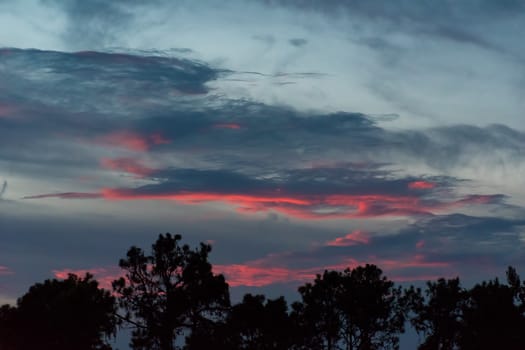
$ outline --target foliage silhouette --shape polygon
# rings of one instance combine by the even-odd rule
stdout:
[[[241,303],[233,306],[229,319],[229,325],[235,337],[235,349],[251,350],[288,349],[292,346],[292,325],[291,320],[288,314],[288,307],[284,297],[273,299],[268,299],[263,295],[256,295],[246,294]]]
[[[382,272],[376,265],[367,265],[351,269],[347,269],[342,272],[332,271],[325,271],[323,275],[318,275],[313,284],[309,283],[299,288],[299,292],[302,298],[302,302],[293,304],[293,318],[304,332],[302,339],[298,345],[298,349],[322,349],[331,350],[344,348],[349,350],[358,349],[397,349],[399,342],[399,334],[404,331],[405,313],[402,307],[402,290],[394,287],[394,283],[382,276]]]
[[[427,300],[421,294],[421,290],[418,290],[413,296],[413,303],[412,305],[415,315],[411,320],[412,325],[418,333],[423,333],[426,338],[418,349],[422,350],[431,349],[451,350],[457,348],[459,334],[461,327],[461,318],[463,306],[465,298],[465,292],[461,287],[459,278],[446,280],[442,278],[435,282],[427,282],[427,288],[425,292]]]
[[[83,278],[70,274],[66,280],[47,280],[43,283],[34,284],[25,295],[18,299],[16,307],[2,306],[0,313],[0,349],[31,350],[35,349],[64,350],[76,349],[81,350],[108,350],[112,348],[106,342],[107,338],[115,334],[117,324],[115,299],[109,292],[98,288],[98,282],[92,279],[92,275],[88,274]]]
[[[0,350],[15,350],[17,343],[17,337],[20,332],[17,328],[17,324],[19,323],[16,319],[16,308],[9,305],[4,305],[0,307]]]
[[[498,279],[482,282],[469,289],[461,288],[459,278],[447,280],[443,279],[427,283],[426,298],[421,295],[421,290],[413,291],[411,308],[414,314],[411,320],[412,326],[426,337],[419,347],[420,350],[449,350],[456,349],[467,350],[502,349],[523,349],[525,342],[525,309],[524,296],[525,284],[521,285],[520,278],[514,268],[509,267],[507,274],[508,285],[501,284]]]
[[[515,303],[516,296],[515,291],[511,286],[499,283],[498,278],[490,281],[475,285],[467,294],[468,297],[463,310],[463,327],[459,339],[459,345],[461,349],[470,350],[496,349],[496,348],[512,350],[516,350],[523,349],[525,345],[525,319],[521,305]]]
[[[113,282],[114,291],[118,296],[120,306],[127,312],[124,318],[126,322],[134,327],[131,344],[133,349],[174,350],[177,337],[199,331],[200,328],[208,327],[210,322],[218,322],[225,318],[230,303],[228,286],[222,275],[214,275],[207,258],[212,246],[202,243],[194,251],[187,245],[180,245],[181,235],[159,234],[157,241],[152,246],[151,254],[146,255],[142,249],[133,246],[128,250],[126,258],[120,260],[119,265],[125,272],[125,277]]]

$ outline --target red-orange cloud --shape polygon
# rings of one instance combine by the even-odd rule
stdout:
[[[213,269],[217,273],[224,274],[229,285],[233,287],[244,286],[255,287],[259,287],[273,284],[297,281],[313,280],[315,277],[315,273],[306,271],[296,270],[280,267],[261,267],[238,264],[233,264],[229,265],[214,265]]]
[[[194,204],[213,201],[222,201],[257,209],[264,210],[261,206],[266,204],[271,205],[285,204],[300,205],[308,205],[311,203],[307,200],[298,198],[290,197],[236,194],[230,194],[207,192],[188,192],[157,194],[142,194],[126,190],[105,188],[101,191],[104,198],[114,200],[173,200],[183,202],[189,204]]]
[[[408,187],[411,189],[423,190],[424,189],[432,189],[436,187],[436,184],[432,182],[422,181],[416,181],[408,183]]]
[[[286,195],[262,194],[258,195],[205,192],[187,192],[148,194],[138,193],[132,190],[106,188],[102,190],[103,198],[117,200],[172,200],[190,204],[195,204],[204,202],[217,201],[227,202],[238,206],[241,212],[256,212],[274,210],[292,216],[309,219],[336,218],[369,217],[392,215],[409,215],[419,213],[427,213],[434,208],[422,205],[417,197],[377,195],[300,195],[296,194]]]
[[[99,283],[100,288],[108,290],[112,290],[112,282],[117,279],[123,276],[123,275],[119,269],[115,267],[109,268],[103,268],[81,269],[68,269],[54,270],[52,271],[56,279],[67,279],[69,274],[74,274],[78,276],[83,276],[88,273],[92,274]]]
[[[402,257],[398,260],[377,258],[373,256],[362,262],[352,258],[345,258],[340,263],[328,265],[299,268],[290,268],[282,265],[275,265],[275,255],[269,255],[261,259],[238,264],[213,264],[214,273],[223,274],[231,287],[245,286],[250,287],[261,287],[274,284],[295,283],[299,284],[314,281],[316,274],[321,274],[326,270],[332,270],[341,271],[347,268],[353,268],[368,263],[375,264],[385,271],[393,281],[414,281],[434,279],[434,277],[417,270],[419,268],[448,268],[453,265],[447,262],[427,261],[424,255]],[[53,270],[55,278],[65,279],[70,273],[82,276],[88,272],[94,275],[99,282],[101,288],[111,290],[111,282],[123,276],[122,271],[115,267],[108,268],[74,269]],[[408,269],[409,273],[405,272],[400,275],[399,271]],[[412,274],[410,269],[416,269]]]
[[[473,204],[485,204],[501,201],[501,195],[482,195],[468,196],[458,200],[448,202],[426,201],[416,196],[400,196],[376,194],[366,195],[328,195],[318,194],[312,195],[292,193],[287,194],[279,191],[252,194],[238,193],[180,191],[160,193],[143,193],[139,190],[127,189],[104,188],[98,193],[80,193],[74,192],[47,194],[25,197],[26,199],[47,198],[53,197],[67,199],[103,198],[109,200],[166,200],[175,201],[186,204],[196,204],[208,202],[224,202],[236,206],[239,212],[244,213],[264,212],[272,210],[293,217],[304,219],[315,219],[369,218],[389,216],[406,216],[428,214],[445,211],[452,208]],[[148,173],[151,169],[124,162],[110,162],[106,165],[125,170],[138,174]]]
[[[310,282],[314,280],[316,274],[320,274],[325,270],[332,270],[341,271],[347,268],[352,268],[369,263],[375,264],[385,271],[394,281],[409,281],[430,280],[429,275],[418,272],[400,275],[395,273],[405,269],[430,268],[447,268],[453,265],[447,262],[426,261],[424,255],[414,255],[416,256],[402,258],[398,260],[371,257],[366,261],[360,261],[350,258],[344,259],[341,263],[323,266],[319,266],[306,268],[297,268],[293,269],[282,266],[273,266],[272,256],[243,264],[219,265],[214,265],[215,272],[224,274],[228,283],[233,287],[242,286],[260,287],[275,284],[288,283],[292,282],[301,283]]]

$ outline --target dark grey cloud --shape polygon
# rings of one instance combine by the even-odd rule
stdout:
[[[297,111],[293,108],[225,98],[210,90],[207,84],[229,73],[200,62],[165,55],[87,52],[69,53],[33,50],[1,49],[0,82],[2,115],[0,127],[10,131],[0,141],[0,159],[21,172],[30,174],[37,170],[44,176],[54,177],[60,174],[79,174],[88,169],[101,168],[101,159],[125,157],[118,152],[133,152],[137,164],[141,163],[140,152],[163,162],[163,166],[144,165],[142,170],[150,174],[154,169],[162,186],[174,183],[167,172],[195,171],[195,176],[181,176],[190,184],[201,176],[201,183],[225,183],[220,174],[228,174],[230,183],[241,185],[244,181],[234,176],[248,176],[251,186],[255,174],[290,178],[309,179],[287,183],[291,192],[312,188],[339,190],[344,176],[353,181],[353,193],[366,192],[373,188],[391,191],[393,182],[383,180],[387,177],[399,180],[399,188],[428,174],[395,175],[395,170],[404,170],[405,164],[423,164],[437,173],[484,162],[486,167],[519,168],[524,162],[525,134],[503,125],[476,126],[458,125],[416,130],[388,130],[383,127],[384,118],[353,112],[322,113]],[[346,167],[338,170],[332,164],[385,164],[389,171],[362,173]],[[284,73],[288,79],[302,79],[298,75]],[[450,186],[446,181],[439,186],[444,191]],[[333,166],[328,170],[304,170]],[[361,182],[357,176],[369,176]],[[238,175],[232,169],[243,169]],[[209,169],[217,172],[205,175]],[[62,192],[76,192],[70,188]]]
[[[365,165],[342,164],[338,166],[320,167],[309,169],[283,169],[266,174],[262,167],[258,174],[245,174],[228,170],[170,169],[153,171],[150,176],[155,183],[133,188],[115,188],[92,193],[77,192],[49,193],[28,196],[24,198],[29,200],[49,198],[72,199],[95,199],[99,198],[129,200],[149,199],[172,200],[181,203],[201,203],[218,201],[228,203],[243,211],[252,212],[274,212],[303,219],[321,219],[416,215],[427,215],[452,208],[473,205],[500,205],[504,203],[505,195],[476,195],[458,196],[452,192],[457,180],[452,178],[438,177],[424,179],[412,177],[395,177],[393,172],[385,171],[372,164],[370,168]],[[127,170],[125,164],[121,170]]]
[[[303,38],[291,38],[293,39],[289,39],[289,43],[293,46],[297,47],[301,47],[307,44],[308,42],[308,40]]]
[[[190,191],[200,191],[205,192],[262,194],[272,192],[277,190],[285,194],[314,195],[342,195],[346,194],[359,195],[368,195],[379,194],[395,196],[411,196],[415,194],[419,196],[429,196],[446,188],[454,187],[458,180],[452,178],[440,177],[424,178],[433,187],[419,193],[410,188],[410,184],[423,179],[414,177],[408,177],[396,178],[394,172],[380,169],[380,165],[348,164],[340,164],[327,167],[320,166],[315,168],[295,169],[282,169],[278,172],[250,174],[223,169],[218,170],[172,169],[160,170],[152,174],[152,177],[163,181],[158,184],[144,186],[138,189],[139,194],[157,194],[169,192]]]
[[[2,159],[14,162],[35,164],[44,163],[48,165],[77,167],[87,162],[92,164],[93,160],[86,147],[74,147],[75,143],[82,139],[87,143],[114,131],[133,129],[137,119],[150,116],[152,106],[159,109],[166,105],[175,108],[207,94],[209,90],[206,83],[217,78],[220,72],[202,63],[165,56],[146,56],[116,53],[84,52],[73,53],[5,48],[0,51],[0,82],[2,117],[0,121],[0,127],[9,131],[0,139]],[[73,152],[64,154],[63,147],[76,148]],[[46,148],[46,152],[39,151]]]

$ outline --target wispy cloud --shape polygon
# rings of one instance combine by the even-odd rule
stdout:
[[[0,266],[0,276],[3,275],[9,275],[15,273],[8,268],[9,267],[4,266]]]
[[[370,243],[370,239],[369,234],[362,231],[357,230],[350,233],[342,237],[337,237],[336,239],[326,242],[325,245],[330,246],[350,246],[358,244],[366,244]]]
[[[232,204],[242,213],[254,213],[264,211],[274,211],[287,215],[303,219],[325,219],[394,216],[429,215],[472,205],[502,204],[505,197],[501,195],[480,195],[454,196],[450,190],[456,185],[453,179],[436,179],[432,186],[419,186],[415,192],[412,184],[419,183],[411,178],[393,178],[391,173],[372,169],[332,168],[322,168],[297,169],[286,172],[274,172],[273,177],[250,176],[223,170],[209,171],[190,169],[175,169],[159,170],[155,172],[155,178],[161,178],[160,182],[146,185],[136,188],[105,188],[96,193],[60,193],[29,196],[25,199],[57,198],[70,199],[101,198],[109,200],[169,200],[192,205],[209,202],[220,202]],[[129,172],[143,176],[152,171],[127,158],[115,161],[106,161],[114,168],[125,169]],[[440,180],[447,190],[443,192],[436,184]]]
[[[6,180],[4,180],[0,189],[0,199],[2,199],[3,195],[6,193],[8,184]]]

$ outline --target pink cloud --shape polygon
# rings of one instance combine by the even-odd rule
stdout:
[[[186,192],[158,194],[139,194],[132,191],[105,188],[101,191],[105,199],[120,200],[173,200],[183,202],[189,204],[195,204],[204,202],[219,201],[228,202],[251,208],[262,210],[261,204],[282,204],[305,205],[310,204],[307,200],[291,197],[235,194],[228,194],[208,192]]]
[[[423,190],[424,189],[432,189],[436,187],[436,184],[432,182],[422,181],[416,181],[408,183],[408,187],[411,189]]]
[[[123,275],[120,269],[116,267],[110,267],[106,268],[79,269],[68,269],[54,270],[52,271],[56,279],[67,279],[69,274],[74,274],[81,277],[88,273],[92,274],[99,283],[100,288],[108,290],[112,290],[112,282],[117,279],[124,276]]]
[[[342,271],[348,268],[352,269],[367,263],[375,264],[385,271],[389,278],[395,281],[414,281],[434,279],[435,276],[419,272],[418,269],[433,269],[437,268],[442,269],[448,268],[452,266],[450,262],[427,261],[425,256],[419,254],[414,256],[402,257],[398,260],[373,257],[369,257],[366,261],[361,261],[351,258],[345,258],[339,263],[321,266],[317,266],[301,268],[289,268],[283,265],[286,263],[282,260],[277,266],[275,256],[273,254],[260,259],[240,264],[220,265],[214,265],[214,271],[224,274],[228,283],[233,287],[242,286],[260,287],[274,284],[291,283],[289,282],[301,283],[312,282],[317,274],[321,274],[326,270]],[[442,275],[435,275],[441,278]]]
[[[116,131],[98,138],[97,141],[103,144],[108,145],[124,148],[134,151],[144,152],[149,149],[149,144],[147,138],[139,134],[129,131]]]
[[[229,265],[214,265],[213,269],[217,273],[224,274],[229,285],[233,287],[243,286],[258,287],[280,283],[285,283],[297,281],[311,280],[315,278],[315,274],[307,271],[295,270],[282,267],[260,267],[241,264],[233,264]]]
[[[0,118],[8,118],[13,116],[13,114],[16,110],[16,108],[11,106],[7,105],[0,104]]]
[[[107,169],[121,171],[136,175],[138,177],[144,177],[152,174],[156,170],[148,167],[142,164],[137,160],[130,158],[114,158],[116,159],[108,158],[102,158],[100,162],[101,166]]]
[[[313,281],[317,274],[321,274],[326,270],[342,271],[348,268],[352,269],[358,266],[363,266],[367,263],[374,264],[380,267],[391,280],[399,282],[406,281],[414,281],[436,279],[445,275],[431,275],[417,270],[422,268],[433,269],[437,268],[442,269],[449,268],[453,265],[449,262],[427,261],[425,256],[420,254],[401,258],[397,260],[379,258],[371,256],[363,262],[352,258],[343,258],[340,263],[300,268],[292,268],[285,266],[294,260],[293,254],[283,253],[281,254],[270,254],[263,258],[242,263],[226,264],[213,264],[214,273],[223,274],[231,287],[245,286],[250,287],[261,287],[276,284],[285,284],[292,283],[301,284]],[[69,269],[53,270],[55,277],[64,280],[70,273],[82,276],[88,273],[92,273],[99,283],[101,288],[111,290],[111,282],[123,276],[123,272],[118,267],[103,267],[87,269]],[[448,273],[444,270],[444,274]]]
[[[158,133],[157,133],[150,135],[150,140],[153,144],[157,145],[166,144],[170,144],[171,142],[169,139],[165,138],[162,134]]]
[[[0,276],[3,275],[10,275],[15,273],[8,268],[9,267],[4,266],[0,266]]]
[[[418,241],[416,244],[416,248],[418,249],[422,249],[425,245],[425,241],[423,240]]]
[[[96,138],[95,142],[100,144],[123,148],[133,151],[140,152],[145,152],[149,150],[152,145],[157,145],[170,143],[170,140],[164,138],[161,134],[157,133],[149,135],[143,135],[132,131],[124,130],[119,130]]]
[[[97,193],[85,193],[71,192],[39,195],[25,197],[26,199],[49,198],[53,197],[67,199],[103,198],[107,200],[162,200],[175,201],[185,204],[197,204],[209,202],[223,202],[236,206],[239,213],[253,213],[271,211],[278,212],[288,216],[307,220],[366,218],[401,216],[406,216],[444,212],[452,208],[474,204],[490,204],[501,200],[501,195],[481,195],[469,196],[459,200],[448,202],[441,202],[437,201],[427,202],[416,196],[396,196],[379,194],[361,195],[315,195],[287,194],[280,191],[253,194],[237,193],[203,192],[180,191],[160,193],[142,193],[133,189],[103,188]],[[113,160],[104,160],[103,165],[109,168],[117,169],[140,175],[150,174],[153,170],[127,158]]]
[[[307,219],[353,218],[358,217],[371,217],[393,215],[408,215],[428,212],[433,208],[423,206],[418,197],[377,195],[330,195],[326,196],[320,195],[313,196],[293,194],[294,195],[276,194],[260,194],[256,195],[227,193],[201,192],[180,192],[152,194],[138,193],[132,190],[107,188],[102,190],[103,197],[107,199],[120,200],[172,200],[190,204],[196,204],[204,202],[218,201],[227,202],[237,206],[240,212],[257,212],[274,210],[290,216]],[[316,211],[320,207],[324,207],[323,211]],[[330,211],[331,207],[335,210]]]
[[[369,235],[363,231],[357,230],[348,234],[343,237],[339,237],[334,240],[325,243],[326,246],[351,246],[361,244],[368,244],[370,241]]]

